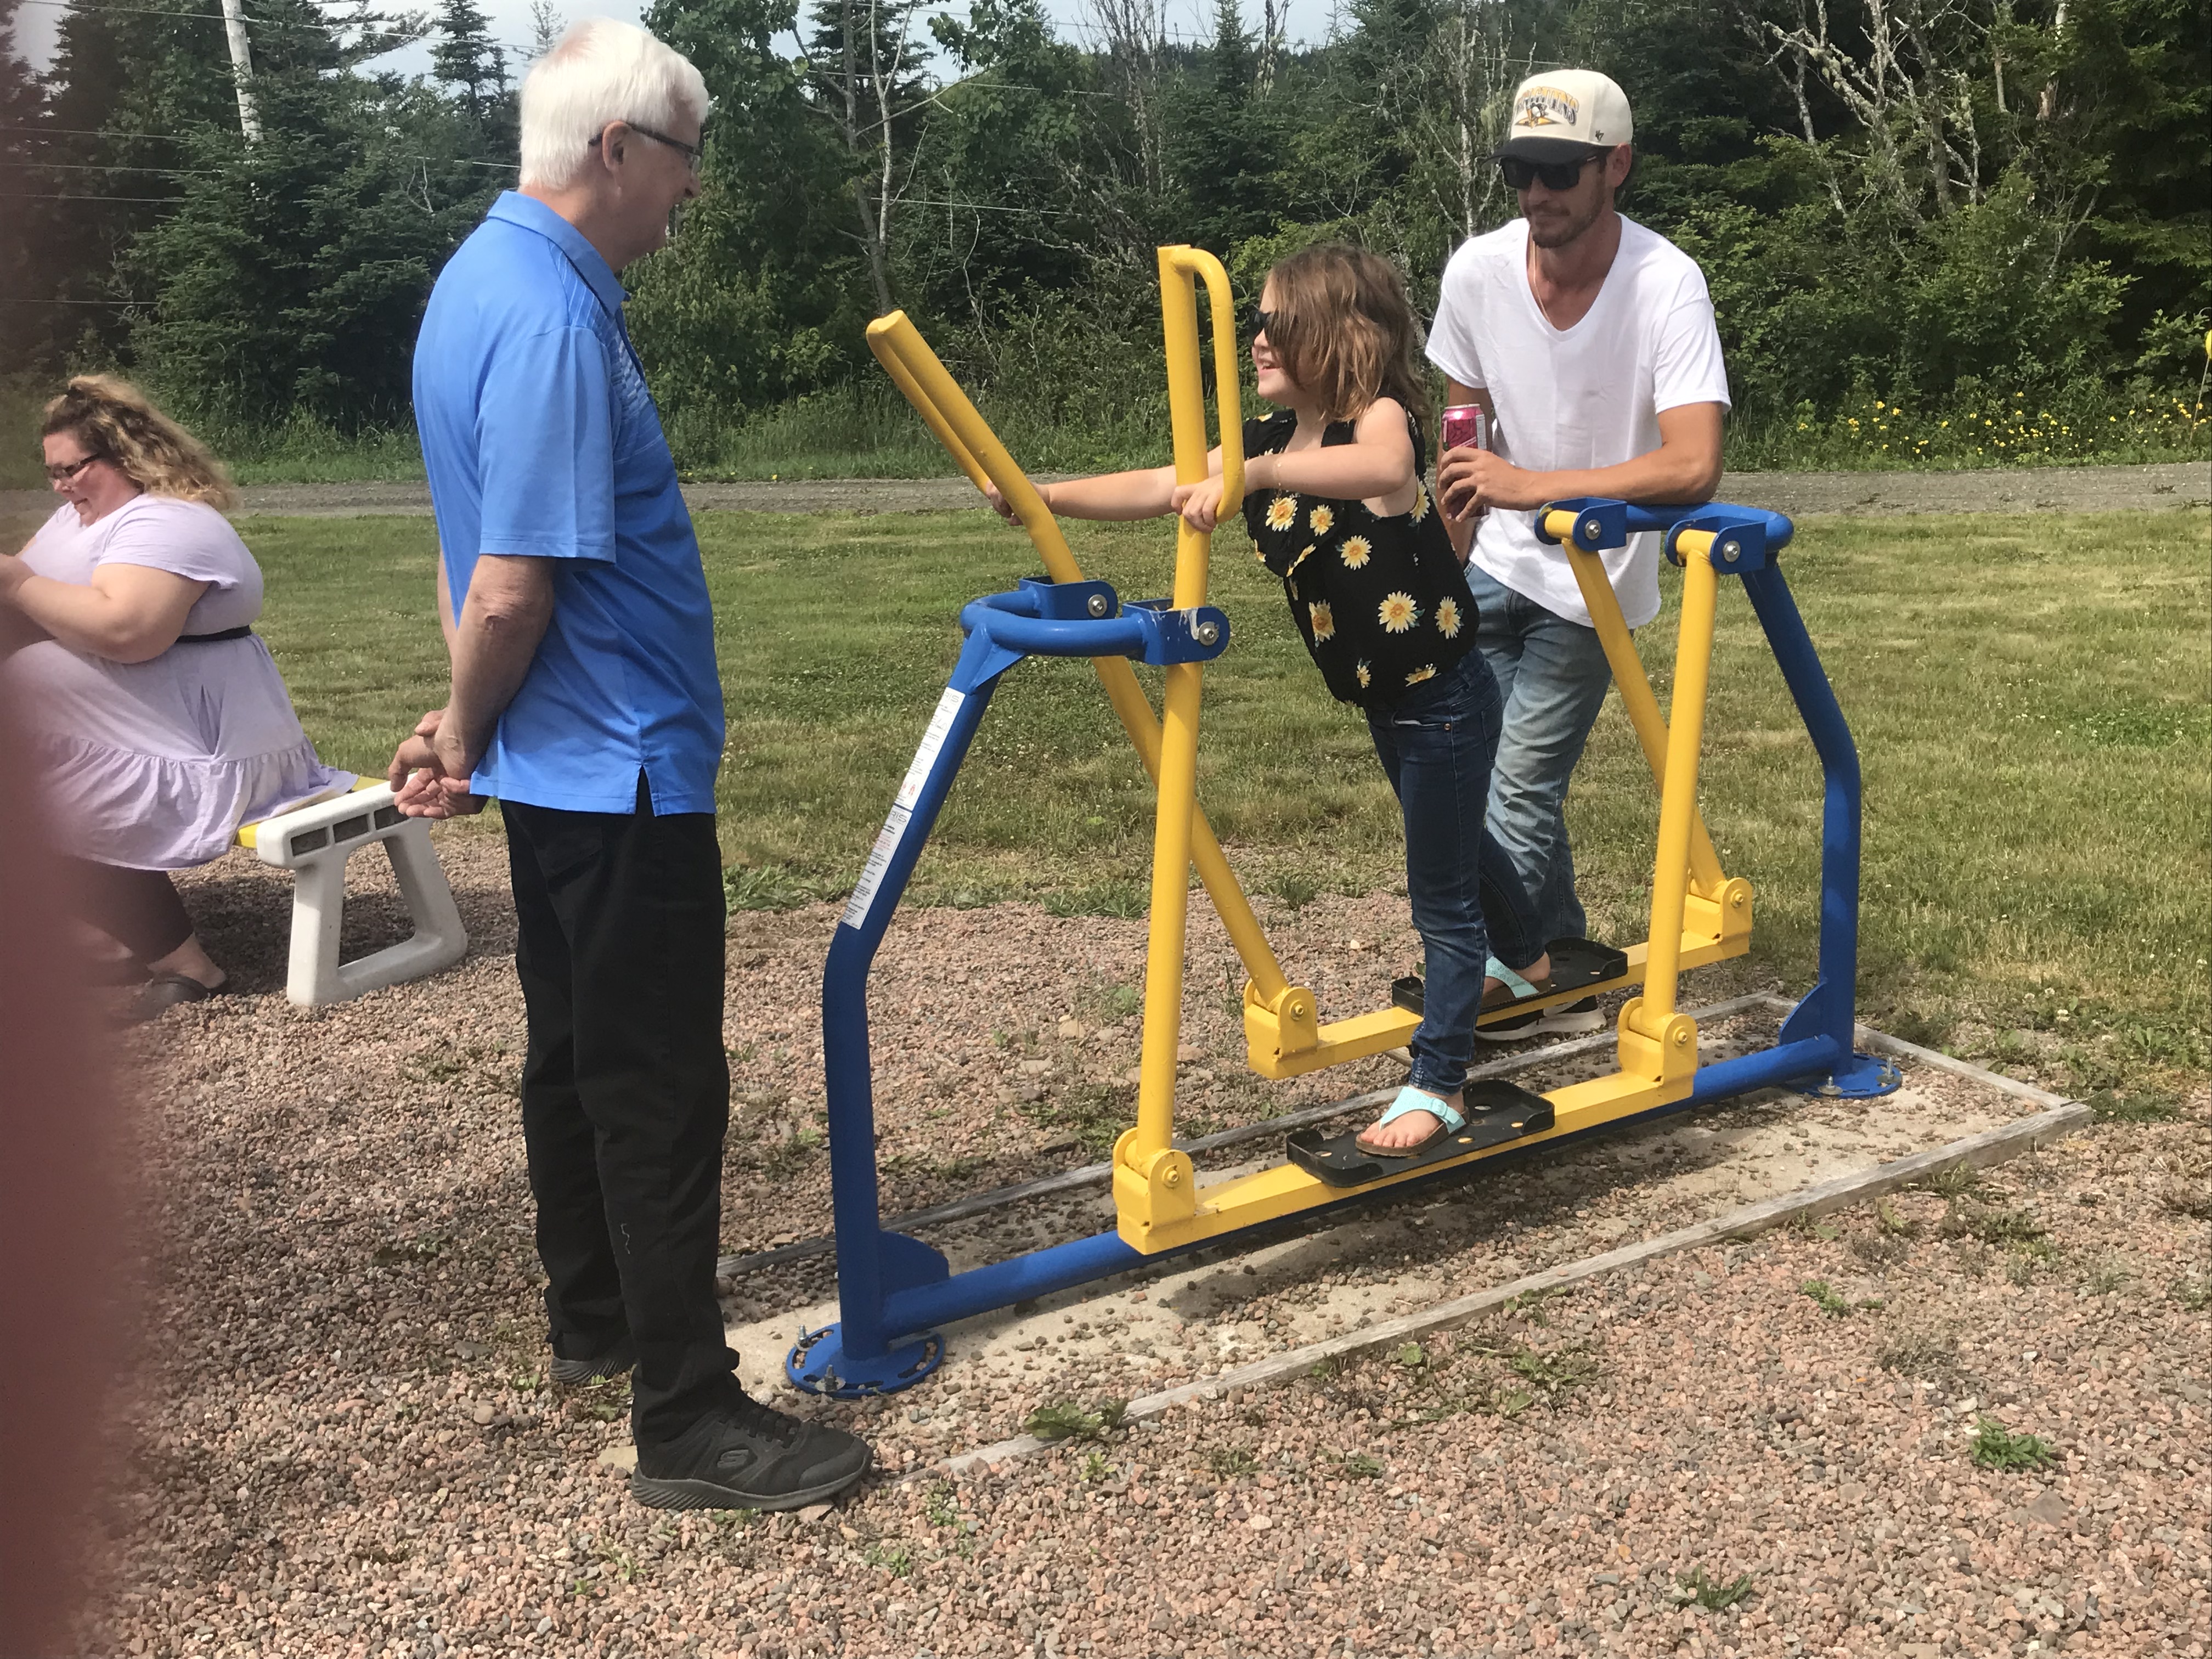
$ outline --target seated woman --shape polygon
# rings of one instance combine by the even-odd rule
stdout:
[[[353,775],[323,766],[301,726],[267,647],[250,629],[262,609],[263,581],[257,562],[220,510],[233,500],[229,481],[205,448],[125,381],[82,375],[46,407],[42,428],[46,474],[64,501],[18,556],[0,556],[0,640],[7,690],[32,735],[41,765],[46,814],[75,877],[81,915],[128,951],[134,975],[146,979],[131,1014],[141,1019],[222,988],[227,976],[200,945],[167,872],[209,863],[229,848],[237,826],[348,788]]]

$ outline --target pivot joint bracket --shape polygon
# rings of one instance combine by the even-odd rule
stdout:
[[[1215,606],[1204,605],[1182,609],[1173,608],[1171,599],[1163,599],[1130,602],[1126,615],[1138,621],[1146,629],[1146,641],[1139,659],[1152,666],[1212,661],[1226,651],[1230,640],[1230,624],[1226,614]]]
[[[1666,532],[1662,547],[1669,561],[1680,568],[1686,553],[1705,552],[1716,573],[1724,575],[1740,575],[1767,568],[1770,555],[1765,522],[1730,513],[1695,514],[1680,520]]]
[[[1555,545],[1567,539],[1581,551],[1594,552],[1626,546],[1628,535],[1628,503],[1619,500],[1584,497],[1560,499],[1548,503],[1533,517],[1535,533],[1540,541]],[[1554,532],[1553,514],[1571,513],[1575,520],[1565,538]]]

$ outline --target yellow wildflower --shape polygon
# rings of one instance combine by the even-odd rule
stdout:
[[[1297,498],[1293,495],[1278,495],[1270,504],[1266,517],[1266,523],[1270,529],[1280,531],[1291,528],[1294,523],[1297,516]]]
[[[1309,522],[1312,532],[1317,536],[1325,535],[1333,526],[1334,517],[1333,509],[1325,504],[1316,506],[1310,514]]]
[[[1356,666],[1356,676],[1358,685],[1363,689],[1367,689],[1371,684],[1371,673],[1370,663],[1363,659]]]
[[[1436,623],[1441,633],[1448,639],[1455,638],[1461,627],[1461,617],[1455,600],[1448,597],[1441,601],[1436,613]]]
[[[1316,644],[1333,638],[1334,632],[1332,607],[1326,602],[1310,602],[1309,607],[1312,636]]]
[[[1433,665],[1427,665],[1408,673],[1406,677],[1405,684],[1409,687],[1433,678],[1437,671]]]
[[[1419,618],[1419,609],[1412,596],[1401,591],[1394,591],[1385,596],[1378,606],[1378,618],[1385,629],[1396,635],[1409,631]]]
[[[1370,561],[1371,555],[1371,544],[1364,537],[1353,536],[1346,540],[1340,550],[1342,562],[1347,568],[1357,570],[1364,568]]]

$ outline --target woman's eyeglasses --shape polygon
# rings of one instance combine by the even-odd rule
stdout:
[[[85,469],[101,458],[96,455],[88,455],[74,463],[60,465],[49,465],[45,468],[46,475],[51,483],[59,484],[71,482]]]
[[[690,144],[635,122],[626,120],[623,124],[635,132],[678,151],[694,177],[699,173],[702,152],[702,144]],[[603,133],[590,140],[591,146],[599,146],[604,137]]]
[[[1255,307],[1247,311],[1244,319],[1246,332],[1254,337],[1272,331],[1277,313]]]
[[[1610,150],[1595,152],[1571,161],[1540,162],[1510,155],[1501,155],[1497,158],[1504,180],[1513,191],[1525,191],[1539,181],[1548,190],[1563,192],[1576,187],[1586,166],[1610,154]]]

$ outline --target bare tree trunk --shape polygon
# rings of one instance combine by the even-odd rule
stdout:
[[[872,83],[875,92],[878,112],[877,142],[879,162],[877,178],[877,196],[872,216],[864,212],[864,222],[872,218],[872,233],[868,246],[870,271],[880,315],[894,309],[888,254],[890,220],[893,202],[894,147],[890,91],[881,55],[878,0],[869,0],[869,54]],[[890,73],[895,76],[897,66],[894,64]]]
[[[1164,148],[1164,132],[1158,96],[1160,62],[1166,45],[1166,0],[1085,0],[1109,64],[1115,70],[1137,136],[1139,177],[1147,195],[1163,194],[1166,183]]]
[[[1770,61],[1792,86],[1808,143],[1817,143],[1804,87],[1807,72],[1816,75],[1844,106],[1865,137],[1869,177],[1905,212],[1918,214],[1922,198],[1899,146],[1901,134],[1925,152],[1929,191],[1939,216],[1954,210],[1961,191],[1969,202],[1981,199],[1980,145],[1973,118],[1972,79],[1961,66],[1988,33],[1974,21],[1964,0],[1857,0],[1861,15],[1839,40],[1832,33],[1827,0],[1797,0],[1798,24],[1787,29],[1745,7],[1739,15],[1744,27],[1771,46]],[[1842,204],[1831,179],[1832,199]]]
[[[249,42],[240,0],[222,0],[222,9],[228,52],[232,65],[242,135],[248,145],[258,142],[260,135],[257,103],[251,88],[252,74]]]
[[[1289,0],[1263,0],[1263,22],[1255,84],[1259,95],[1267,96],[1272,90],[1279,58],[1284,44]]]
[[[2038,100],[2038,120],[2046,123],[2055,118],[2058,113],[2057,82],[2054,78],[2045,82]],[[2063,41],[2067,21],[2067,0],[2058,0],[2053,21],[2052,39],[2054,45]]]

